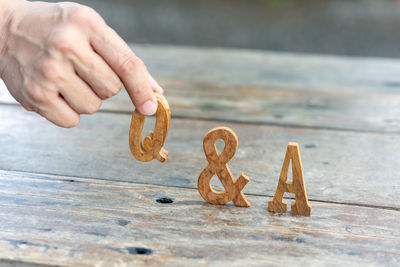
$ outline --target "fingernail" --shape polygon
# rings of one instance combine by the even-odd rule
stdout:
[[[155,104],[154,102],[150,100],[146,102],[142,105],[142,113],[145,115],[152,115],[156,112],[157,108],[156,102]]]
[[[157,91],[162,94],[164,93],[164,90],[162,88],[154,78],[150,75],[149,76],[149,81],[154,89],[155,87]]]

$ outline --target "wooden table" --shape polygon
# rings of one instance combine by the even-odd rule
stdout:
[[[177,266],[204,265],[311,265],[400,265],[400,61],[375,59],[347,58],[238,50],[189,48],[161,46],[134,46],[134,50],[141,56],[165,89],[172,113],[170,132],[165,146],[170,156],[164,164],[158,162],[142,163],[132,158],[128,144],[128,132],[133,107],[125,92],[104,103],[101,111],[91,116],[83,116],[78,127],[71,129],[57,128],[36,114],[27,112],[13,101],[3,87],[0,93],[0,230],[0,262],[6,266],[43,264],[50,265],[90,266],[163,265]],[[244,191],[252,205],[248,208],[237,208],[232,205],[214,206],[204,202],[196,189],[198,174],[207,163],[202,148],[203,135],[215,126],[230,126],[239,136],[239,148],[233,160],[228,163],[235,177],[244,171],[251,179]],[[267,211],[267,203],[274,194],[287,145],[291,140],[300,144],[307,190],[313,209],[312,217],[272,214]],[[172,198],[173,203],[158,203],[159,198]],[[154,119],[148,119],[146,126],[149,130],[154,124]]]

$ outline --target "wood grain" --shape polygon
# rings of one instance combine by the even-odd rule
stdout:
[[[392,132],[400,133],[400,93],[399,60],[350,58],[263,52],[262,51],[206,49],[160,46],[136,46],[132,46],[145,61],[151,71],[157,78],[166,91],[166,95],[175,116],[195,118],[200,118],[282,125],[363,131]],[[123,91],[115,97],[103,103],[102,111],[130,112],[134,109],[127,92]],[[0,82],[0,103],[14,102]]]
[[[237,179],[234,178],[230,169],[227,163],[233,158],[238,146],[238,139],[233,130],[227,127],[217,127],[207,132],[204,138],[203,143],[204,152],[208,163],[206,167],[202,171],[198,179],[198,190],[203,199],[212,204],[223,205],[231,201],[233,202],[235,206],[244,207],[250,207],[250,203],[246,198],[242,191],[243,189],[250,180],[243,172]],[[215,174],[223,185],[225,192],[215,191],[210,183],[212,178]],[[216,145],[217,140],[223,140],[225,145],[222,152],[218,152]]]
[[[197,82],[176,78],[158,80],[166,90],[165,94],[174,112],[173,117],[199,118],[225,121],[244,122],[289,126],[332,129],[362,131],[400,133],[400,93],[365,93],[340,90],[323,91],[297,90],[292,88],[280,89],[273,87],[260,88],[251,86],[231,87],[218,86],[214,83]],[[133,106],[126,92],[121,90],[121,93],[103,104],[102,111],[130,112]]]
[[[166,90],[165,94],[174,112],[173,117],[179,117],[207,119],[289,126],[362,131],[389,132],[400,133],[400,112],[399,107],[400,95],[389,93],[363,93],[333,90],[333,91],[304,91],[290,89],[282,90],[274,88],[263,89],[256,87],[245,86],[241,87],[220,87],[212,83],[195,82],[176,78],[177,79],[164,79],[158,80]],[[103,102],[101,111],[130,113],[134,107],[127,93],[123,90],[117,96]],[[11,96],[0,87],[0,103],[15,103]]]
[[[166,148],[170,151],[168,164],[144,163],[133,160],[127,145],[129,120],[133,107],[125,91],[104,104],[101,112],[92,116],[83,116],[80,125],[73,129],[57,128],[38,116],[17,107],[0,83],[0,160],[0,265],[42,264],[75,266],[222,265],[328,265],[399,265],[400,261],[400,195],[398,163],[400,157],[399,60],[392,60],[328,57],[240,50],[180,48],[164,46],[135,46],[134,50],[145,62],[164,87],[175,116]],[[229,164],[234,176],[241,171],[253,179],[243,190],[252,204],[248,209],[239,209],[232,205],[214,206],[203,202],[196,189],[197,176],[207,164],[201,146],[204,131],[223,124],[236,132],[242,144]],[[274,194],[286,145],[290,141],[297,141],[301,147],[307,191],[314,209],[312,218],[267,212],[267,203]],[[154,118],[149,118],[143,128],[155,124]],[[222,190],[211,178],[211,188]],[[31,174],[25,172],[52,173],[57,175]]]
[[[400,86],[398,73],[400,72],[400,60],[396,59],[365,58],[289,53],[240,49],[182,47],[174,46],[138,45],[132,44],[132,48],[146,63],[151,73],[160,78],[178,78],[198,82],[212,83],[224,87],[247,86],[265,88],[292,89],[316,91],[348,91],[365,93],[370,92],[380,93],[385,92],[397,93]]]
[[[267,197],[249,196],[252,206],[248,209],[237,208],[232,205],[216,206],[204,203],[196,190],[144,185],[121,182],[57,176],[50,176],[0,171],[0,259],[5,260],[67,266],[149,266],[181,266],[190,264],[198,266],[221,265],[324,265],[328,264],[347,265],[356,263],[362,265],[400,265],[400,224],[398,211],[317,202],[313,202],[314,212],[312,217],[277,215],[267,212]],[[173,204],[163,204],[155,201],[161,197],[173,199]]]
[[[196,189],[198,175],[207,164],[202,149],[203,134],[210,129],[222,125],[218,122],[180,119],[172,119],[166,149],[170,151],[168,164],[146,163],[137,162],[131,155],[127,144],[130,115],[101,113],[90,116],[83,116],[80,125],[72,129],[63,129],[49,124],[46,120],[15,106],[2,106],[0,110],[0,148],[0,169],[26,171],[65,175],[78,175],[86,177],[192,188]],[[308,196],[311,200],[318,200],[400,208],[400,194],[398,166],[400,155],[400,136],[391,134],[359,133],[255,125],[236,123],[225,123],[224,125],[234,130],[240,140],[240,146],[229,165],[235,178],[241,172],[245,173],[253,180],[244,189],[244,194],[249,193],[273,196],[284,157],[284,151],[289,141],[296,141],[301,145],[305,179]],[[154,125],[154,119],[149,118],[147,122]],[[215,185],[214,189],[222,188]]]
[[[168,151],[163,148],[165,142],[167,138],[171,115],[170,109],[167,101],[164,96],[157,94],[157,101],[158,105],[156,113],[156,119],[154,131],[150,131],[142,141],[142,133],[146,116],[141,114],[136,108],[132,116],[129,132],[129,146],[132,154],[138,161],[147,162],[156,159],[161,162],[164,162],[168,156]]]
[[[291,215],[301,215],[310,216],[312,208],[308,200],[304,179],[303,168],[301,160],[300,151],[298,143],[291,142],[288,145],[282,168],[278,182],[278,184],[273,200],[268,202],[268,211],[273,212],[278,212],[282,213],[287,211],[287,202],[283,199],[284,193],[291,193],[295,195],[295,200],[291,206]],[[292,181],[287,182],[290,163],[292,167]]]

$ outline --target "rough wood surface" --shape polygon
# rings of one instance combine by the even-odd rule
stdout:
[[[0,110],[0,145],[1,149],[0,162],[0,169],[28,171],[64,175],[80,175],[86,177],[193,188],[197,188],[197,178],[202,169],[207,165],[202,148],[203,135],[211,128],[221,126],[220,122],[184,119],[172,119],[166,148],[169,152],[168,164],[160,164],[154,161],[145,164],[138,162],[132,157],[127,143],[130,115],[120,114],[100,113],[90,116],[83,116],[80,125],[73,129],[63,129],[49,124],[46,120],[24,110],[17,106],[2,106]],[[234,123],[223,124],[233,129],[240,139],[240,147],[229,164],[235,178],[242,171],[253,180],[244,189],[244,193],[252,193],[273,196],[288,141],[296,141],[301,145],[305,179],[308,195],[311,200],[318,200],[355,203],[370,205],[400,208],[400,193],[398,167],[398,160],[400,156],[400,136],[392,134],[361,133],[268,126]],[[149,118],[148,122],[154,124],[154,119]]]
[[[274,87],[284,89],[290,88],[304,90],[324,90],[329,91],[334,90],[360,92],[374,92],[378,93],[387,92],[397,93],[400,86],[400,80],[398,74],[400,70],[400,60],[396,59],[365,58],[315,55],[294,53],[286,53],[240,49],[180,47],[172,46],[132,45],[132,49],[145,61],[150,70],[156,77],[163,78],[178,77],[182,79],[200,82],[211,82],[224,87],[237,86],[251,86],[265,88]]]
[[[74,266],[169,266],[250,265],[291,265],[295,266],[326,265],[395,266],[400,264],[400,228],[399,211],[317,202],[312,202],[314,209],[312,217],[272,214],[267,211],[267,197],[248,196],[253,206],[247,209],[236,208],[232,205],[216,206],[204,202],[196,190],[144,185],[121,182],[57,176],[50,176],[0,171],[0,256],[1,260]],[[172,199],[174,203],[166,204],[156,202],[162,197]]]
[[[400,96],[399,92],[400,82],[398,75],[400,71],[400,64],[398,60],[349,58],[264,52],[259,51],[207,49],[160,46],[132,46],[145,61],[149,68],[166,90],[166,96],[174,112],[173,116],[208,118],[233,121],[242,121],[283,125],[341,129],[364,131],[400,132]],[[102,110],[131,112],[134,107],[124,90],[120,94],[110,100],[104,102]],[[14,102],[0,82],[0,102]]]
[[[232,201],[235,206],[246,207],[250,207],[250,203],[246,198],[242,190],[250,180],[243,172],[237,179],[234,178],[230,169],[227,163],[233,158],[238,146],[238,139],[233,130],[227,127],[217,127],[207,132],[204,138],[203,145],[205,155],[208,162],[207,166],[202,171],[198,179],[198,190],[201,196],[209,203],[222,205]],[[215,174],[223,185],[225,192],[215,191],[210,183],[212,178]],[[216,143],[219,139],[223,140],[225,145],[222,152],[217,151]]]
[[[167,101],[164,96],[157,94],[157,101],[158,105],[156,113],[156,119],[154,131],[150,131],[142,141],[142,133],[146,116],[142,114],[136,109],[132,116],[129,132],[129,144],[132,155],[139,161],[147,162],[156,159],[163,162],[168,158],[168,151],[163,148],[165,142],[167,138],[171,115],[170,109]]]
[[[392,93],[362,93],[336,90],[328,91],[312,91],[270,88],[264,89],[249,86],[237,87],[221,87],[211,83],[201,83],[176,78],[158,80],[166,90],[165,94],[174,112],[172,117],[183,117],[256,123],[261,124],[271,124],[289,126],[323,128],[362,131],[389,132],[400,133],[400,113],[399,109],[400,95]],[[118,95],[102,103],[101,110],[106,111],[131,113],[134,107],[127,93],[123,90]],[[0,87],[0,103],[15,103],[11,96]]]
[[[297,90],[292,88],[280,89],[273,87],[260,88],[246,85],[238,87],[230,86],[225,87],[216,85],[216,83],[195,82],[178,78],[159,79],[161,84],[166,90],[165,94],[173,111],[173,117],[201,118],[207,119],[246,122],[292,126],[362,131],[391,132],[400,133],[400,111],[399,107],[400,97],[399,93],[352,92],[351,90],[337,90],[323,91]],[[128,95],[124,90],[115,97],[103,103],[102,111],[130,112],[133,107]]]
[[[295,200],[291,206],[291,215],[303,215],[310,216],[312,208],[308,200],[304,179],[303,170],[301,159],[299,146],[297,143],[291,142],[288,146],[286,152],[276,191],[273,200],[268,202],[268,210],[271,212],[287,212],[287,202],[283,198],[286,192],[295,194]],[[290,163],[292,167],[292,181],[287,182]]]
[[[166,89],[166,96],[174,112],[170,133],[165,147],[169,150],[168,164],[138,162],[132,157],[127,143],[129,124],[133,107],[125,92],[104,103],[102,111],[92,116],[83,116],[80,125],[72,130],[59,128],[13,104],[0,82],[0,191],[0,265],[32,266],[38,264],[78,266],[201,265],[295,265],[400,265],[400,193],[398,169],[400,154],[400,96],[399,61],[391,60],[327,57],[240,50],[180,48],[164,46],[135,46],[135,50]],[[252,206],[246,209],[237,208],[230,204],[219,206],[210,205],[203,200],[196,189],[198,175],[208,163],[201,148],[204,133],[216,126],[232,127],[242,143],[229,163],[234,178],[242,171],[252,178],[243,190]],[[267,204],[274,194],[288,141],[300,143],[307,192],[313,207],[313,217],[306,217],[267,212]],[[154,129],[155,118],[148,118],[143,129]],[[223,187],[211,179],[212,188],[222,191]],[[27,172],[55,174],[55,176]]]

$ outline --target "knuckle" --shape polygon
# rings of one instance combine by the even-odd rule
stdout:
[[[106,89],[102,90],[100,90],[100,89],[96,91],[97,96],[102,100],[106,100],[110,98],[111,97],[112,97],[110,92],[107,90]]]
[[[111,90],[107,89],[103,90],[99,95],[99,97],[103,100],[109,99],[110,98],[115,95]]]
[[[119,73],[120,73],[123,75],[128,75],[135,71],[138,68],[142,68],[145,66],[143,61],[138,57],[134,55],[129,57],[120,65],[119,69]]]
[[[113,84],[109,90],[110,94],[110,97],[117,95],[121,90],[122,88],[122,82],[118,80],[118,81],[113,82]]]
[[[87,6],[79,5],[76,6],[70,9],[68,18],[69,17],[70,21],[82,26],[96,26],[99,22],[103,21],[102,20],[99,14],[93,9]]]
[[[148,85],[144,83],[141,83],[136,86],[132,88],[130,88],[130,90],[133,94],[134,95],[138,97],[143,98],[149,97],[152,91],[150,87],[146,86]]]
[[[122,88],[122,83],[118,78],[117,80],[108,82],[100,85],[97,90],[95,90],[99,97],[103,100],[109,99],[110,98],[118,94]]]
[[[97,100],[99,101],[94,101],[90,103],[85,106],[85,113],[88,114],[93,114],[95,113],[100,109],[102,102],[101,100]]]
[[[41,105],[49,103],[49,101],[50,101],[47,93],[45,89],[36,86],[32,86],[27,88],[27,94],[30,99],[35,103]]]
[[[75,34],[70,30],[66,29],[67,30],[62,31],[59,33],[55,34],[52,38],[50,42],[50,45],[55,49],[61,52],[68,53],[74,53],[76,50],[76,42],[74,39]]]
[[[46,60],[42,62],[41,67],[41,73],[44,78],[48,81],[55,82],[62,80],[62,76],[63,77],[59,68],[56,63],[50,60]]]

